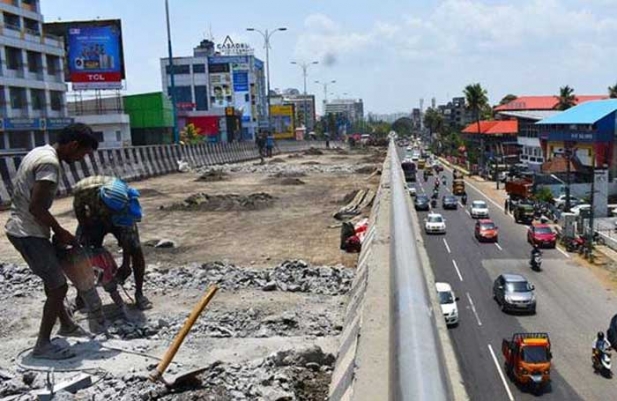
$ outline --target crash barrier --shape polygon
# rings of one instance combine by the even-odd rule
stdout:
[[[213,143],[193,145],[161,145],[130,147],[110,149],[101,149],[86,157],[83,161],[74,163],[70,165],[64,164],[64,172],[58,191],[60,197],[69,194],[76,183],[83,178],[93,175],[112,175],[131,181],[153,177],[178,171],[178,161],[186,161],[192,168],[253,160],[259,158],[258,150],[253,142],[235,142],[233,143]],[[9,205],[14,186],[14,180],[18,168],[26,152],[0,157],[0,205]],[[277,141],[273,154],[293,153],[306,150],[311,147],[320,148],[325,148],[325,141]],[[330,146],[341,146],[341,143],[330,142]]]
[[[421,247],[417,220],[411,217],[411,205],[404,181],[399,159],[392,141],[383,167],[381,180],[371,212],[368,231],[359,256],[357,270],[351,289],[338,353],[329,393],[329,400],[352,400],[356,401],[397,400],[431,401],[436,400],[463,400],[467,398],[444,322],[440,312],[429,313],[440,310],[435,294],[430,295],[427,283],[433,281],[425,251]]]

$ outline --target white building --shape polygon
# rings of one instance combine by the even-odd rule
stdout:
[[[99,149],[126,147],[132,145],[131,137],[130,116],[124,113],[123,99],[119,93],[105,97],[98,97],[84,100],[80,99],[68,102],[68,110],[69,114],[76,122],[80,122],[88,125],[92,128],[94,135],[99,142]]]
[[[351,123],[363,120],[364,114],[363,103],[362,99],[337,99],[327,102],[325,109],[325,114],[341,114],[347,117]]]
[[[57,131],[72,122],[67,116],[67,109],[65,96],[66,90],[63,73],[64,45],[62,39],[43,34],[43,17],[40,12],[40,0],[1,0],[0,5],[2,16],[2,25],[0,25],[0,149],[14,149],[27,150],[33,147],[54,141]]]

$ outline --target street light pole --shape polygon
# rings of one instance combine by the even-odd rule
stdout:
[[[565,194],[566,198],[564,208],[564,212],[570,212],[571,203],[570,200],[570,192],[571,178],[570,174],[571,166],[571,160],[572,150],[569,142],[566,142],[565,145],[566,167],[566,185]]]
[[[315,83],[323,86],[324,96],[323,104],[324,106],[323,114],[325,115],[325,109],[327,101],[328,87],[328,85],[333,84],[334,84],[338,81],[334,80],[328,81],[323,82],[316,80]]]
[[[295,61],[292,61],[291,64],[297,65],[301,67],[303,74],[303,83],[304,87],[303,94],[303,102],[302,100],[304,118],[305,134],[308,134],[308,119],[306,107],[307,97],[307,71],[309,66],[319,64],[318,61],[313,61],[309,63],[305,62],[299,63]]]
[[[247,31],[260,33],[264,39],[264,46],[266,50],[266,69],[267,91],[267,109],[268,125],[268,129],[271,130],[272,129],[270,109],[270,71],[269,60],[270,40],[271,36],[275,33],[279,31],[285,31],[288,29],[286,27],[282,27],[270,31],[267,29],[263,31],[253,28],[246,28]]]
[[[168,44],[169,70],[171,90],[172,115],[173,121],[173,140],[175,144],[179,143],[179,136],[177,118],[177,110],[175,84],[173,54],[172,49],[171,34],[169,14],[169,9],[168,0],[165,0],[166,24],[167,30]]]

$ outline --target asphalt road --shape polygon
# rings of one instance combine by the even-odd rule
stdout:
[[[515,223],[510,215],[506,215],[500,205],[495,204],[473,187],[467,184],[468,206],[472,200],[481,199],[488,201],[491,219],[499,226],[499,243],[479,243],[473,236],[473,221],[460,204],[458,210],[441,210],[440,201],[436,210],[446,218],[447,235],[423,235],[425,244],[436,280],[450,283],[460,299],[458,303],[461,324],[449,330],[461,368],[466,387],[472,400],[524,400],[539,397],[519,388],[505,375],[501,350],[502,338],[511,338],[513,333],[538,331],[549,333],[552,344],[553,357],[552,383],[540,397],[547,400],[596,400],[617,399],[617,379],[609,380],[594,374],[590,362],[592,342],[598,330],[605,330],[612,315],[617,312],[615,295],[602,284],[588,268],[581,267],[559,250],[544,250],[542,273],[533,272],[528,265],[530,246],[526,241],[526,226]],[[502,312],[492,297],[492,283],[497,276],[505,272],[519,273],[527,277],[536,286],[537,315],[506,314]],[[419,172],[416,186],[419,193],[432,193],[434,177],[425,184]],[[447,182],[451,185],[452,175],[446,170]],[[420,223],[427,212],[418,212]],[[440,197],[448,192],[441,186]]]

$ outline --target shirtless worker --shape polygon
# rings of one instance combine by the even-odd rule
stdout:
[[[69,163],[79,161],[98,148],[98,141],[92,134],[92,130],[86,124],[76,123],[64,128],[59,134],[57,140],[54,144],[34,148],[24,157],[16,174],[10,214],[5,228],[8,239],[25,260],[32,272],[42,279],[46,296],[38,337],[32,352],[32,357],[57,360],[70,358],[75,355],[71,350],[51,342],[51,333],[57,320],[61,321],[58,334],[64,336],[83,335],[83,330],[71,319],[64,306],[64,301],[68,288],[67,281],[58,258],[56,249],[50,239],[52,230],[58,245],[76,245],[75,237],[60,225],[49,210],[54,200],[61,177],[61,162]]]

